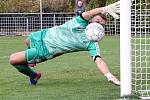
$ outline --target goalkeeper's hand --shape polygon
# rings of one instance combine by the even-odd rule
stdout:
[[[107,13],[114,17],[115,19],[119,19],[119,17],[118,13],[120,13],[120,1],[117,2],[112,4],[111,4],[102,8],[103,9],[103,13]]]
[[[114,84],[119,86],[120,85],[120,81],[113,75],[110,73],[105,74],[106,78],[107,76],[108,81],[112,82]]]

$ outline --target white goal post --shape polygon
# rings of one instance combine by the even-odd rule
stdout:
[[[150,0],[121,0],[121,6],[120,4],[121,9],[120,14],[121,18],[120,19],[120,62],[121,71],[120,69],[121,75],[121,95],[122,97],[125,96],[135,95],[142,99],[145,99],[150,100]],[[132,7],[131,5],[132,3]]]
[[[125,96],[131,95],[131,0],[120,0],[120,70],[121,76],[120,74],[121,78],[121,97],[124,96]]]

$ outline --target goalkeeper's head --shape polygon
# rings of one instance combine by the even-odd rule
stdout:
[[[105,25],[107,22],[107,16],[105,14],[101,14],[101,13],[97,15],[96,15],[90,19],[92,20],[88,21],[91,23],[98,23],[102,25]]]

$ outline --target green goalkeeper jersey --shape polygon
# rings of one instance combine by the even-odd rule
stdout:
[[[85,30],[84,30],[88,24],[88,21],[83,19],[81,16],[77,16],[63,24],[59,26],[56,26],[52,28],[48,29],[48,30],[45,35],[43,39],[43,41],[51,56],[50,56],[46,59],[50,59],[58,55],[71,52],[84,51],[88,51],[90,55],[90,56],[94,57],[96,56],[100,56],[100,50],[97,42],[93,42],[88,40],[85,33]]]

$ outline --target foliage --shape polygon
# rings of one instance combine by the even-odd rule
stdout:
[[[73,2],[74,4],[73,0],[48,0],[49,2],[48,8],[52,10],[50,11],[59,12],[73,12],[74,6]]]
[[[71,1],[68,0],[66,11],[69,12],[73,12],[74,10],[74,6]]]
[[[106,1],[104,0],[105,1],[99,0],[89,0],[91,1],[87,2],[86,10],[90,10],[96,8],[97,7],[101,7],[105,5],[106,3]]]
[[[25,13],[39,12],[40,10],[40,0],[0,0],[1,1],[0,4],[0,13],[17,12],[22,13],[20,12]],[[43,9],[48,9],[48,12],[73,12],[75,7],[75,2],[78,0],[41,0],[42,2],[42,9],[45,10]],[[84,1],[86,5],[86,10],[92,9],[96,7],[100,7],[105,5],[106,3],[109,4],[117,0],[84,0]]]
[[[23,13],[32,12],[37,12],[39,9],[39,1],[35,0],[34,1],[32,0],[3,0],[2,2],[1,0],[0,7],[1,7],[0,12],[7,12],[5,13],[10,12],[25,12]]]
[[[118,0],[106,0],[106,5],[113,3],[117,1],[120,1]]]

